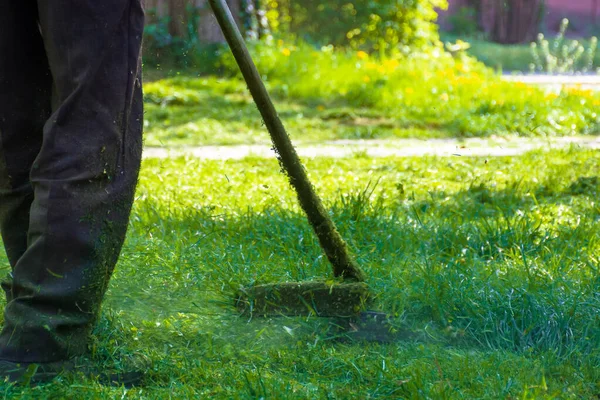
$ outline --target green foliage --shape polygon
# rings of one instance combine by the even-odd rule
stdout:
[[[394,57],[399,53],[407,54],[411,51],[425,51],[433,45],[439,45],[437,26],[435,22],[437,18],[437,14],[433,8],[438,7],[443,8],[448,6],[446,0],[405,0],[401,1],[379,0],[372,0],[365,2],[364,7],[357,11],[369,15],[369,19],[358,27],[348,33],[348,37],[353,48],[358,48],[368,51],[376,51],[382,56],[390,56]]]
[[[452,27],[451,32],[456,35],[469,36],[469,37],[473,36],[478,33],[480,29],[479,27],[477,10],[472,7],[460,7],[459,9],[448,17],[448,21],[449,21]]]
[[[289,0],[267,0],[263,8],[256,10],[253,3],[245,2],[241,17],[243,22],[242,28],[249,39],[261,39],[268,41],[272,39],[270,29],[279,37],[300,38],[304,41],[318,46],[331,45],[352,48],[387,56],[394,56],[411,52],[428,52],[440,47],[435,8],[447,8],[447,0],[374,0],[352,3],[345,0],[333,0],[326,2],[312,0],[300,2],[293,2]],[[204,44],[199,42],[197,35],[197,9],[189,5],[188,10],[188,34],[186,38],[172,38],[168,31],[168,17],[158,18],[155,10],[147,10],[149,22],[146,26],[144,44],[144,60],[146,64],[154,66],[167,64],[182,67],[195,66],[205,72],[214,67],[214,48],[206,49]]]
[[[172,52],[170,48],[173,44],[174,39],[170,34],[168,30],[168,18],[158,18],[156,15],[156,10],[150,10],[146,10],[147,18],[155,22],[145,24],[143,46],[143,50],[144,62],[150,63],[154,65],[158,64],[167,57],[170,57],[169,53]]]
[[[551,44],[542,33],[538,34],[537,42],[531,42],[531,49],[534,62],[530,64],[530,72],[544,72],[552,74],[565,74],[579,72],[587,73],[594,71],[594,60],[598,43],[596,36],[591,38],[587,49],[577,40],[566,41],[565,34],[569,24],[569,19],[563,19],[560,28],[559,32]]]
[[[332,44],[336,46],[349,46],[371,52],[375,51],[392,56],[398,52],[423,51],[438,43],[438,33],[436,24],[437,14],[434,9],[447,7],[447,0],[373,0],[357,2],[349,2],[345,0],[336,0],[325,2],[313,0],[298,2],[274,0],[268,3],[270,8],[267,14],[275,31],[281,34],[291,34],[313,43],[321,45]]]
[[[518,157],[486,158],[455,157],[307,159],[307,170],[319,178],[317,187],[369,276],[369,285],[378,298],[375,307],[395,316],[394,325],[404,337],[396,343],[352,342],[339,334],[329,320],[307,318],[246,319],[237,316],[230,297],[237,287],[254,282],[288,281],[327,276],[329,268],[274,158],[214,161],[186,158],[145,160],[127,240],[108,293],[103,315],[94,333],[94,363],[99,367],[117,367],[133,354],[151,362],[145,387],[131,389],[104,387],[87,378],[63,379],[30,390],[2,385],[3,397],[31,399],[78,398],[107,399],[267,398],[312,399],[316,398],[593,399],[600,391],[599,251],[600,239],[597,172],[600,168],[597,150],[573,150],[534,153]]]
[[[167,66],[178,68],[192,68],[198,73],[216,73],[216,66],[221,45],[200,43],[197,35],[198,27],[198,10],[189,4],[187,14],[189,18],[187,24],[187,37],[183,38],[174,37],[170,34],[168,29],[169,17],[158,17],[155,9],[146,10],[147,17],[150,22],[146,24],[144,32],[143,49],[143,60],[145,65],[155,68]]]

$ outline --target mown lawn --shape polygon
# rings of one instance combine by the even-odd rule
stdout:
[[[104,387],[84,377],[60,379],[46,386],[23,390],[5,385],[0,393],[6,398],[151,398],[324,398],[535,399],[544,398],[591,399],[600,396],[600,204],[599,151],[570,149],[563,151],[529,153],[519,157],[491,158],[367,158],[321,159],[306,160],[309,172],[365,271],[376,300],[374,307],[394,316],[394,325],[406,338],[387,344],[349,341],[326,320],[307,318],[250,319],[238,316],[230,299],[239,285],[327,277],[330,271],[274,159],[211,161],[183,158],[145,161],[127,242],[110,288],[100,323],[94,334],[93,358],[99,367],[120,368],[131,357],[144,358],[151,363],[145,387],[131,389]]]
[[[367,53],[325,47],[320,49],[301,43],[293,45],[280,41],[271,45],[252,43],[251,49],[260,72],[274,99],[282,119],[295,143],[340,139],[484,137],[496,136],[545,137],[581,135],[597,135],[600,131],[600,94],[576,88],[566,89],[557,94],[520,83],[506,82],[482,64],[464,55],[451,56],[440,49],[433,50],[432,54],[398,59],[382,58]],[[259,114],[230,55],[223,53],[221,61],[222,76],[197,76],[190,71],[165,79],[155,80],[144,84],[146,112],[144,120],[147,146],[164,146],[268,143],[268,138]],[[149,75],[156,77],[156,73],[148,66]]]
[[[220,145],[271,143],[261,117],[244,84],[238,80],[222,79],[207,77],[194,79],[187,77],[147,84],[145,123],[145,144],[151,146]],[[310,104],[287,99],[278,99],[277,104],[279,113],[293,139],[298,142],[312,142],[341,139],[402,138],[447,137],[451,134],[439,129],[428,130],[415,124],[407,124],[393,118],[389,113],[371,108],[354,108],[342,105],[326,107],[322,104]]]
[[[356,105],[350,101],[323,98],[317,101],[300,97],[275,95],[276,105],[287,130],[297,144],[342,139],[364,139],[482,137],[498,136],[541,137],[584,135],[598,135],[600,117],[596,112],[600,96],[589,91],[567,89],[558,96],[524,84],[504,82],[493,84],[481,82],[481,88],[474,80],[456,96],[456,103],[450,104],[431,95],[431,89],[422,91],[408,87],[400,89],[418,97],[413,104],[409,99],[406,106],[388,108],[371,105]],[[269,143],[269,138],[261,117],[243,83],[235,79],[178,77],[146,84],[145,143],[150,146],[218,145]],[[273,84],[272,89],[276,95],[281,88],[281,84]],[[503,90],[511,90],[513,94],[505,94]]]

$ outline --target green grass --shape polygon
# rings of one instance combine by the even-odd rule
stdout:
[[[471,94],[468,87],[461,88],[455,99],[456,104],[448,104],[427,93],[416,93],[419,113],[409,117],[410,107],[399,109],[389,109],[372,106],[353,106],[351,102],[324,98],[320,100],[296,99],[292,96],[276,95],[276,106],[288,131],[295,142],[312,142],[341,139],[434,138],[504,136],[543,137],[597,134],[599,129],[599,115],[593,111],[600,101],[594,93],[573,89],[565,91],[559,96],[545,93],[539,89],[517,83],[477,81],[483,85]],[[145,144],[152,146],[168,146],[269,143],[269,138],[259,113],[243,83],[234,79],[177,77],[146,84]],[[276,94],[280,87],[273,83],[272,88]],[[431,113],[425,117],[427,107],[431,107]],[[464,78],[468,82],[478,78]],[[418,89],[410,89],[411,94]]]
[[[448,34],[442,34],[441,40],[452,43],[459,39],[468,42],[471,47],[466,51],[469,55],[474,57],[487,66],[497,71],[508,72],[517,72],[528,73],[530,64],[534,62],[531,50],[529,44],[504,45],[476,38],[466,38]]]
[[[288,47],[283,42],[271,45],[255,44],[252,48],[258,67],[275,99],[284,123],[297,143],[338,139],[477,137],[513,135],[531,137],[584,135],[600,133],[600,116],[595,110],[600,104],[600,94],[574,89],[566,89],[558,95],[533,87],[518,83],[505,82],[478,63],[468,58],[455,59],[444,53],[398,60],[393,59],[379,60],[361,52],[356,53],[326,48],[317,50],[303,44]],[[146,145],[170,145],[241,144],[269,142],[260,117],[240,77],[218,78],[212,76],[198,77],[181,75],[147,83],[145,87],[146,113]],[[228,56],[222,56],[222,68],[234,75],[236,67]]]
[[[127,357],[145,357],[152,363],[146,387],[131,390],[103,387],[85,378],[59,380],[46,386],[24,390],[6,386],[1,393],[8,398],[316,398],[488,398],[593,398],[600,393],[600,246],[599,151],[570,149],[551,153],[535,152],[518,157],[492,158],[352,158],[307,160],[307,169],[369,277],[368,283],[376,296],[376,308],[395,316],[396,328],[413,334],[394,344],[338,342],[340,333],[319,319],[276,318],[271,320],[240,318],[232,308],[231,296],[237,287],[247,284],[328,277],[331,272],[274,159],[251,158],[237,161],[205,161],[185,158],[145,161],[126,245],[105,302],[104,312],[94,336],[95,363],[119,368]]]
[[[509,45],[500,44],[481,39],[469,37],[462,37],[444,32],[441,36],[442,41],[454,42],[458,39],[468,42],[471,47],[467,50],[467,54],[477,59],[487,66],[497,71],[501,71],[507,73],[513,72],[518,73],[530,73],[530,64],[534,63],[534,59],[532,53],[529,43]],[[597,52],[594,58],[594,65],[600,68],[600,52]],[[578,39],[587,50],[590,44],[590,40],[582,39]],[[552,42],[553,36],[547,38]],[[568,38],[567,43],[574,39]]]
[[[145,144],[152,146],[218,145],[270,143],[269,137],[261,117],[243,83],[237,80],[221,79],[212,77],[194,78],[179,77],[147,84],[145,119],[146,125]],[[346,106],[326,107],[322,104],[313,105],[281,98],[276,102],[278,111],[293,139],[299,142],[312,142],[341,139],[404,138],[420,138],[447,137],[451,134],[441,129],[427,129],[421,124],[407,124],[394,119],[389,113],[371,108],[353,108]]]

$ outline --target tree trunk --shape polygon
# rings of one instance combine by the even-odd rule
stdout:
[[[484,29],[482,15],[482,0],[467,0],[467,6],[473,9],[475,13],[475,15],[477,26],[479,31],[483,31]]]
[[[188,33],[187,30],[187,23],[188,19],[186,7],[189,2],[186,0],[169,0],[168,4],[169,8],[169,16],[170,18],[168,27],[169,33],[173,37],[182,38],[186,38]]]
[[[167,0],[144,0],[144,4],[145,10],[150,12],[151,16],[155,16],[159,18],[163,17],[168,15],[168,7]],[[155,20],[151,20],[146,23],[152,23],[156,22]]]
[[[542,4],[542,0],[494,0],[492,6],[493,6],[494,22],[491,34],[492,40],[499,43],[508,44],[520,43],[532,39],[536,32],[540,16],[540,12]]]
[[[225,42],[224,36],[222,35],[221,30],[213,13],[207,1],[208,0],[196,0],[196,6],[199,10],[198,37],[199,41],[204,44],[221,43]],[[241,0],[227,0],[228,5],[240,30],[244,33],[244,29],[241,18],[242,7]]]

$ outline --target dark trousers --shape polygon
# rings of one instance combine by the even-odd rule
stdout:
[[[3,328],[0,334],[0,359],[25,362],[46,362],[66,359],[86,352],[89,333],[97,314],[124,240],[140,166],[143,117],[140,66],[140,50],[144,20],[141,0],[0,0],[0,229],[12,272],[2,286],[7,296]]]

